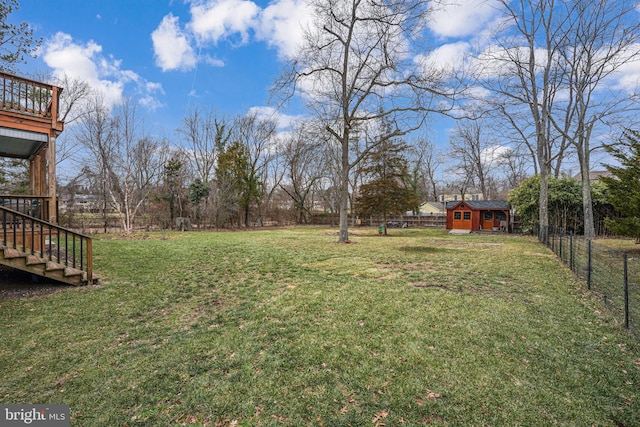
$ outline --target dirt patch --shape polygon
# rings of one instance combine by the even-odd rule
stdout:
[[[5,300],[30,297],[49,294],[73,287],[68,285],[62,284],[58,282],[6,267],[0,265],[0,300]]]

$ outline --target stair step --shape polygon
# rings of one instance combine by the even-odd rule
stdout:
[[[29,266],[36,265],[47,264],[47,260],[39,257],[35,255],[28,255],[26,261],[26,265]]]
[[[64,276],[67,277],[81,276],[81,278],[84,274],[84,272],[83,271],[68,267],[64,269]]]
[[[65,270],[65,267],[63,265],[50,261],[49,260],[46,264],[46,271],[61,271]]]
[[[0,243],[0,265],[23,271],[73,285],[93,285],[100,282],[96,275],[88,280],[88,272],[67,265],[52,257],[55,252],[56,246],[52,241],[57,237],[59,243],[60,236],[59,231],[64,229],[52,224],[37,226],[34,221],[27,218],[17,220],[21,226],[26,228],[22,229],[21,235],[13,234],[13,240],[9,234]],[[70,234],[73,244],[73,251],[75,252],[76,239],[79,239],[81,251],[86,241],[87,257],[89,257],[90,241],[88,237],[65,230],[65,237]],[[53,254],[45,255],[46,248]],[[61,250],[57,248],[59,257]],[[6,208],[0,206],[0,211]],[[26,229],[28,235],[24,234]]]
[[[13,258],[17,258],[24,257],[28,256],[26,254],[16,249],[10,248],[5,248],[4,251],[4,257],[8,259]]]

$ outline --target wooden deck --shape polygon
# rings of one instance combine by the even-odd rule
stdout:
[[[92,269],[92,252],[91,237],[57,226],[55,157],[56,139],[64,128],[64,124],[59,118],[59,105],[62,88],[41,82],[0,72],[0,157],[24,159],[29,161],[30,195],[0,195],[0,264],[75,285],[93,283],[95,279]]]

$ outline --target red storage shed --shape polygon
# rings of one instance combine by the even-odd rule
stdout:
[[[508,233],[510,220],[510,208],[506,201],[502,200],[482,200],[470,201],[465,200],[459,201],[446,202],[446,229],[450,230],[455,229],[476,231],[483,230],[503,231]]]

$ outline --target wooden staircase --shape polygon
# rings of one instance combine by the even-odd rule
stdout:
[[[57,225],[55,160],[56,150],[56,139],[65,127],[59,116],[60,96],[64,88],[5,73],[0,71],[0,157],[28,160],[30,196],[0,195],[0,264],[27,272],[73,285],[91,284],[96,282],[92,269],[92,249],[91,238]]]
[[[92,243],[89,237],[0,205],[0,264],[71,285],[77,285],[95,284],[99,280],[93,275],[92,262]]]

